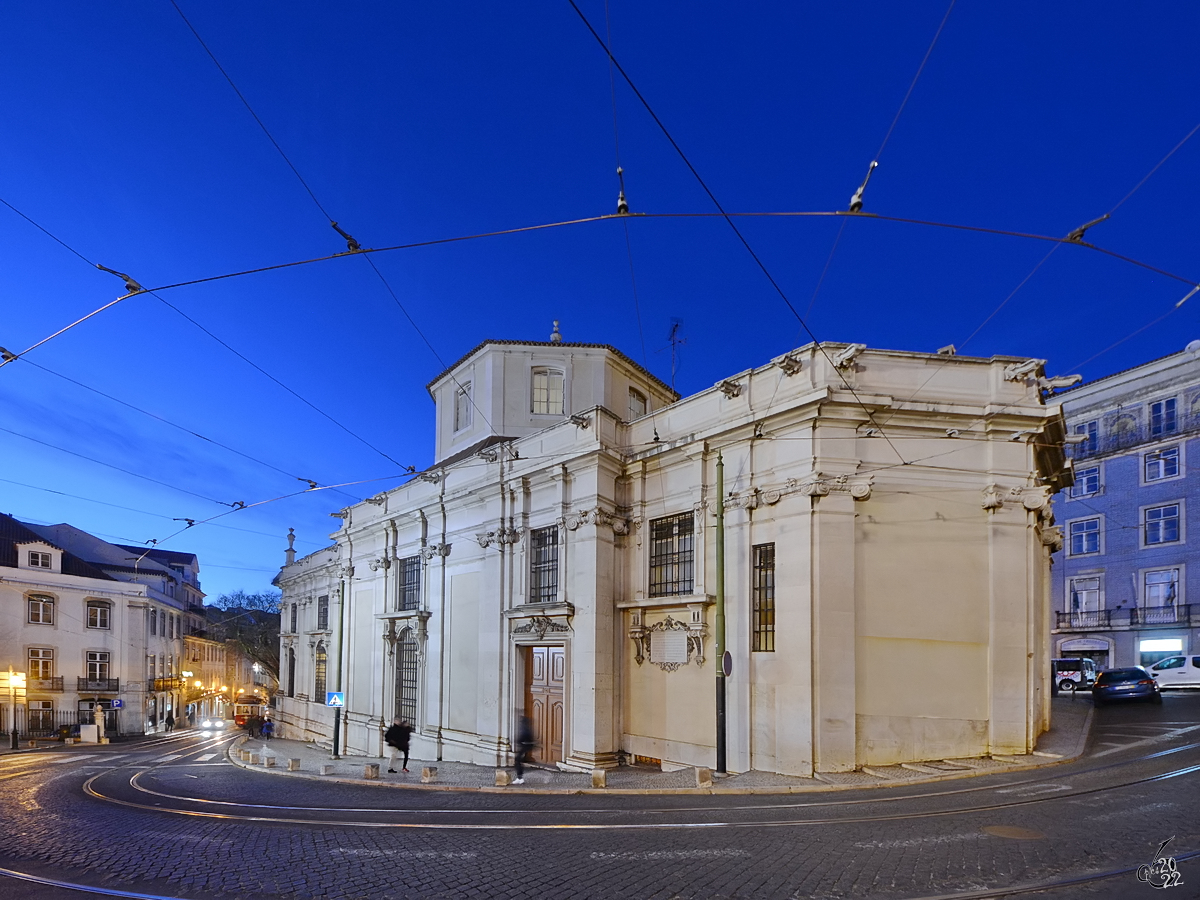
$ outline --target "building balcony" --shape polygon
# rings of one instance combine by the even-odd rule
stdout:
[[[1155,607],[1125,608],[1091,611],[1057,612],[1055,631],[1131,630],[1158,627],[1166,625],[1179,625],[1187,627],[1200,627],[1200,604],[1183,604]]]
[[[180,690],[184,687],[185,683],[183,678],[177,676],[175,677],[165,677],[152,679],[151,686],[151,690],[155,692],[165,692],[169,691]]]
[[[120,691],[120,678],[94,678],[78,677],[76,690],[81,693],[115,693]]]
[[[37,679],[31,678],[27,679],[27,691],[32,692],[64,692],[64,681],[63,676],[56,676],[51,678]]]

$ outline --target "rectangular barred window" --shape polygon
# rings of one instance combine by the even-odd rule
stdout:
[[[650,576],[650,597],[691,594],[693,590],[694,580],[694,515],[690,512],[651,521]]]
[[[290,625],[289,630],[292,634],[297,632],[297,603],[292,603],[290,607]]]
[[[329,628],[329,597],[325,595],[319,597],[317,603],[317,631],[327,631]]]
[[[752,617],[752,652],[774,652],[775,612],[775,543],[768,543],[752,546],[752,583],[751,587]]]
[[[545,528],[531,530],[530,535],[531,559],[529,603],[554,603],[558,596],[558,526],[550,526]]]
[[[420,597],[421,561],[419,555],[398,560],[399,570],[398,574],[399,586],[398,611],[418,610],[420,606]]]

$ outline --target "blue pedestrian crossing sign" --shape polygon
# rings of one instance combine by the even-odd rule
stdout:
[[[327,696],[325,705],[331,707],[344,708],[345,705],[344,692],[327,692]]]

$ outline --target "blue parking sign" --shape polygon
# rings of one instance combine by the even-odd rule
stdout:
[[[331,707],[343,708],[345,705],[344,692],[327,692],[326,706]]]
[[[120,698],[116,698],[111,701],[111,708],[115,709],[119,709],[123,707],[123,700]]]

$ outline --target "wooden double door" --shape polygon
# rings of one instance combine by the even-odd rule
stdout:
[[[525,685],[525,714],[530,717],[537,746],[530,756],[533,761],[551,764],[562,760],[565,698],[565,648],[558,646],[527,646],[522,648],[524,659]]]

